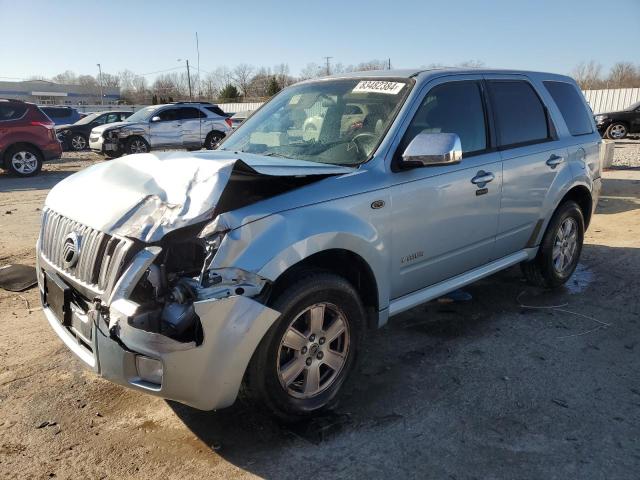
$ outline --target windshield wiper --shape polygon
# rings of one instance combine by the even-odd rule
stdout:
[[[270,157],[277,157],[289,159],[296,159],[296,158],[282,154],[281,154],[274,152],[268,152],[270,153],[266,153],[262,154],[262,155]]]

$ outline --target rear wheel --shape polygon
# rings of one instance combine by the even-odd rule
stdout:
[[[531,284],[545,288],[556,288],[562,285],[571,277],[578,263],[584,239],[584,219],[580,207],[573,201],[567,201],[560,206],[554,214],[545,233],[536,258],[532,261],[522,263],[521,267],[524,275]]]
[[[306,275],[278,296],[271,307],[281,312],[281,316],[266,334],[255,353],[248,368],[245,383],[246,389],[256,404],[266,406],[277,416],[286,420],[295,420],[315,413],[331,404],[338,394],[355,363],[356,355],[364,334],[365,316],[363,306],[353,286],[343,278],[329,273],[313,272]]]
[[[220,132],[215,131],[211,131],[207,136],[205,140],[205,145],[204,145],[206,149],[211,150],[215,149],[220,141],[224,138],[224,134]]]
[[[37,175],[41,170],[43,162],[42,154],[35,148],[27,145],[23,145],[14,147],[8,151],[5,157],[5,163],[12,174],[22,177],[29,177]]]
[[[606,136],[610,139],[616,140],[625,138],[627,136],[628,132],[627,126],[624,123],[616,122],[609,126],[606,132]]]

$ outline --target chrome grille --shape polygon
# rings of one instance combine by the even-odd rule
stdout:
[[[40,242],[41,253],[49,262],[59,270],[73,279],[99,292],[104,292],[112,288],[123,265],[128,251],[131,245],[131,241],[109,235],[74,221],[49,209],[44,209],[43,214]],[[75,265],[71,267],[66,266],[63,257],[63,248],[66,238],[73,232],[80,237],[79,257]]]

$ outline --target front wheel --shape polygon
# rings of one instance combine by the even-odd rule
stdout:
[[[607,130],[606,135],[609,139],[616,140],[622,139],[626,137],[628,133],[628,129],[624,123],[617,122],[610,125]]]
[[[277,416],[286,420],[292,420],[311,415],[330,405],[336,397],[354,365],[364,331],[365,319],[364,309],[356,291],[351,284],[341,277],[329,273],[312,272],[299,279],[276,298],[271,307],[282,313],[280,317],[263,338],[250,363],[245,380],[245,388],[255,403],[265,405]]]
[[[567,201],[558,207],[551,220],[543,238],[536,257],[533,261],[521,263],[521,268],[526,279],[533,285],[545,288],[557,288],[564,284],[572,275],[578,263],[582,248],[584,237],[584,217],[578,204],[573,201]]]
[[[125,147],[125,152],[128,154],[146,153],[150,151],[149,145],[147,143],[144,139],[140,137],[135,136],[127,140]]]
[[[21,177],[29,177],[37,175],[41,170],[43,162],[43,158],[41,153],[35,148],[27,145],[12,148],[7,153],[5,159],[5,163],[12,174]]]

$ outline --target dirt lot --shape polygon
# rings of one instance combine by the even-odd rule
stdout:
[[[323,478],[477,478],[610,479],[639,478],[640,462],[640,143],[626,142],[617,146],[615,168],[605,174],[603,197],[586,238],[581,265],[565,289],[552,293],[526,286],[515,268],[469,286],[472,301],[445,304],[434,302],[397,317],[384,329],[370,335],[362,364],[336,411],[313,421],[293,427],[282,426],[241,404],[220,412],[201,412],[113,385],[84,370],[52,332],[39,310],[37,288],[21,294],[0,291],[0,478],[223,478],[236,477],[297,478],[307,476]],[[0,173],[0,265],[19,262],[33,264],[40,209],[49,188],[71,173],[97,160],[90,154],[75,154],[45,168],[41,176],[30,180],[12,178]]]

